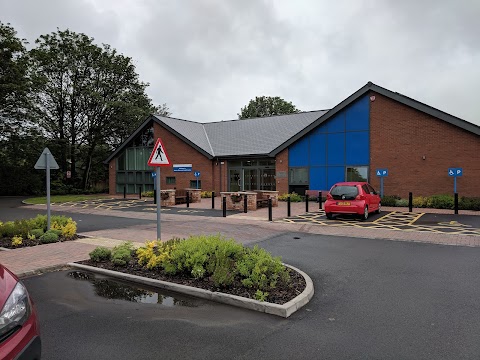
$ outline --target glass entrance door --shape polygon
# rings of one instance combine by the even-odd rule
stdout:
[[[243,169],[244,175],[244,188],[243,190],[247,191],[251,191],[258,190],[258,169]]]
[[[229,172],[229,191],[235,192],[241,190],[241,170],[239,169],[230,169]]]

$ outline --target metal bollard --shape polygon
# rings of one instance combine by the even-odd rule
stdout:
[[[459,213],[458,210],[458,193],[454,193],[454,214],[458,214]]]
[[[139,199],[143,198],[142,197],[141,192],[142,194],[142,189],[140,185],[139,187]]]
[[[308,212],[309,212],[309,195],[306,195],[305,198],[305,211]]]
[[[319,191],[319,197],[318,195],[319,203],[319,210],[322,210],[322,191]]]
[[[186,191],[186,207],[189,208],[190,202],[190,195],[189,191]]]
[[[269,221],[272,221],[273,220],[272,213],[272,200],[270,197],[268,200],[268,213]]]
[[[157,191],[155,188],[154,193],[154,204],[157,204]]]
[[[412,192],[409,192],[409,212],[412,212],[413,206],[413,196]]]
[[[244,213],[247,213],[248,209],[248,199],[247,194],[242,195],[244,196]]]
[[[291,203],[290,194],[287,198],[287,217],[290,217],[291,215]]]
[[[126,199],[126,186],[124,186],[124,199]]]
[[[215,209],[215,193],[216,192],[212,191],[212,209]]]
[[[223,213],[223,217],[226,217],[226,197],[224,196],[222,200],[222,207]]]

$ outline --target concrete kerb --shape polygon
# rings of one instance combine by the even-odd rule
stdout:
[[[45,267],[39,268],[32,270],[25,271],[18,273],[14,274],[19,278],[25,278],[27,277],[39,275],[48,272],[58,271],[62,270],[66,270],[72,268],[68,265],[66,264],[62,264],[60,265],[49,266]]]
[[[303,306],[308,303],[313,296],[314,292],[313,282],[307,274],[292,266],[285,264],[284,265],[301,274],[304,278],[306,283],[306,287],[302,293],[290,301],[282,305],[259,301],[234,295],[226,294],[169,282],[113,271],[76,263],[68,263],[67,265],[71,267],[104,275],[116,278],[123,280],[146,285],[200,298],[226,304],[279,316],[287,318]]]

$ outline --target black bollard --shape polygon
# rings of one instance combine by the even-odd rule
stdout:
[[[154,193],[154,204],[157,204],[157,191],[155,188]]]
[[[454,214],[458,214],[458,193],[454,193]]]
[[[272,200],[270,197],[268,200],[268,213],[269,221],[272,221],[273,217],[272,219]]]
[[[139,187],[139,199],[143,198],[142,197],[141,192],[142,194],[142,189],[140,185]]]
[[[212,209],[215,209],[215,193],[216,192],[212,191]]]
[[[190,202],[190,192],[188,191],[186,191],[186,207],[189,208]]]
[[[287,200],[287,217],[290,217],[291,215],[291,202],[290,195],[288,195]]]
[[[319,197],[318,195],[319,203],[319,210],[322,210],[322,191],[319,191]]]
[[[124,199],[126,199],[126,186],[124,186]]]
[[[248,209],[247,210],[248,206],[248,199],[247,194],[242,195],[245,197],[243,197],[244,201],[244,213],[247,213]]]
[[[409,192],[409,212],[412,212],[413,206],[413,196],[412,192]]]
[[[309,196],[310,195],[306,194],[305,199],[305,211],[308,212],[309,212]]]
[[[226,217],[226,197],[224,196],[222,200],[222,207],[223,213],[223,217]]]

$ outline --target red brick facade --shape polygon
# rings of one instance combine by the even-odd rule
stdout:
[[[289,189],[288,178],[288,147],[282,151],[276,156],[276,175],[277,173],[276,182],[276,189],[280,194],[288,193]],[[286,174],[286,177],[278,177],[279,172]]]
[[[375,100],[370,102],[370,177],[372,184],[376,189],[380,187],[379,179],[374,172],[376,168],[388,168],[389,174],[384,181],[384,195],[398,195],[405,199],[410,191],[416,196],[420,195],[425,196],[436,194],[453,194],[453,178],[448,176],[447,171],[449,167],[462,167],[465,174],[457,179],[457,191],[460,196],[473,196],[480,197],[480,137],[463,129],[404,105],[376,93],[370,93],[375,96]]]

